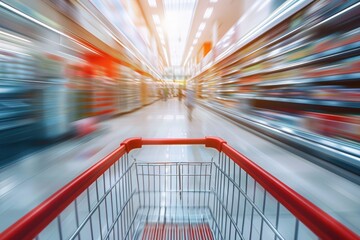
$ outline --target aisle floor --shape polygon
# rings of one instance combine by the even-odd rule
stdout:
[[[193,111],[193,121],[188,120],[185,106],[176,99],[171,99],[166,102],[160,101],[134,112],[103,122],[98,132],[80,139],[74,139],[63,142],[37,153],[27,156],[0,170],[0,232],[8,226],[76,176],[117,147],[121,141],[127,138],[137,136],[155,138],[219,136],[226,140],[229,144],[272,174],[355,231],[360,234],[360,186],[320,167],[276,145],[257,135],[239,127],[219,116],[213,113],[198,107]],[[170,148],[163,148],[157,147],[153,149],[144,149],[143,154],[151,155],[155,159],[165,161],[182,161],[205,160],[211,156],[200,151],[196,151],[186,148],[174,151]]]

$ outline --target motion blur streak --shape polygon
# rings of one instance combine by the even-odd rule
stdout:
[[[117,147],[122,140],[129,137],[161,138],[166,137],[183,138],[215,135],[224,139],[235,148],[355,232],[360,233],[360,15],[360,2],[356,0],[235,0],[32,0],[1,0],[0,5],[0,231],[5,229],[65,184]],[[189,147],[166,148],[150,152],[145,146],[141,153],[160,161],[201,161],[206,154]],[[135,151],[131,157],[138,157]]]

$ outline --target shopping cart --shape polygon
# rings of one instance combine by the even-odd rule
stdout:
[[[351,231],[228,145],[224,140],[212,137],[197,139],[150,139],[134,138],[124,141],[118,148],[68,184],[3,232],[0,239],[128,239],[302,239],[360,239],[358,235]],[[212,160],[195,162],[151,162],[147,160],[135,159],[127,154],[130,152],[145,145],[206,145],[190,147],[198,147],[212,152]]]

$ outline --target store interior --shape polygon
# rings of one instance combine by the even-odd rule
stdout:
[[[360,12],[360,2],[356,0],[265,0],[96,0],[60,1],[52,0],[20,1],[4,0],[0,2],[0,231],[4,230],[63,186],[115,149],[124,139],[132,137],[161,138],[198,138],[208,136],[220,136],[236,149],[356,233],[360,233]],[[203,160],[207,155],[185,147],[182,151],[140,152],[155,159],[191,162],[194,158]],[[194,94],[191,104],[189,91]]]

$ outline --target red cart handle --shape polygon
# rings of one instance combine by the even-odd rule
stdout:
[[[127,152],[129,152],[134,149],[139,148],[140,148],[144,145],[204,145],[208,147],[214,148],[220,152],[223,144],[227,144],[225,143],[227,142],[220,138],[216,137],[194,138],[159,138],[155,139],[155,138],[145,139],[138,137],[140,138],[130,138],[126,140],[121,143],[121,146],[125,146]]]
[[[231,147],[221,138],[213,137],[205,137],[207,138],[181,139],[153,139],[131,138],[124,141],[117,149],[62,188],[7,229],[0,236],[0,240],[29,239],[33,239],[49,224],[72,202],[124,154],[136,148],[140,148],[144,145],[166,145],[199,144],[208,147],[214,148],[230,157],[234,162],[242,168],[293,214],[298,219],[321,239],[356,239],[360,240],[359,236],[309,201],[300,195],[266,171]]]

